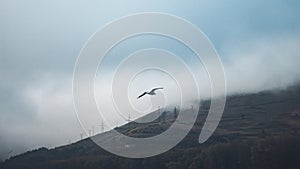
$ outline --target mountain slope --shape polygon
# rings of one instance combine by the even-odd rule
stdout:
[[[218,169],[253,168],[271,169],[292,168],[300,168],[300,163],[298,159],[300,153],[300,86],[295,86],[286,90],[271,92],[264,92],[253,94],[237,95],[228,97],[224,113],[221,121],[217,129],[211,138],[203,144],[198,144],[198,137],[200,133],[206,117],[210,102],[208,101],[202,102],[198,116],[195,125],[185,139],[170,151],[154,157],[142,159],[131,159],[119,157],[109,153],[97,146],[94,142],[89,139],[82,140],[73,144],[49,150],[44,148],[25,153],[11,158],[4,163],[0,165],[0,169],[9,169],[26,168],[31,169],[35,168],[56,169],[71,169],[77,168],[81,169],[111,168],[115,169],[122,168],[187,168],[191,169],[196,168]],[[131,137],[147,137],[155,135],[167,129],[172,123],[177,115],[172,112],[168,112],[162,121],[162,117],[150,123],[143,124],[132,122],[116,129],[119,131]]]

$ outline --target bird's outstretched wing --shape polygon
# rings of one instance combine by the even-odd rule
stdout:
[[[148,93],[146,92],[143,93],[136,98],[138,99],[142,97]]]
[[[157,91],[155,90],[163,89],[163,87],[157,87],[159,88],[154,88],[149,92],[151,93]]]

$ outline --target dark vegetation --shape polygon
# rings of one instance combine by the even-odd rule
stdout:
[[[300,169],[300,87],[296,86],[283,91],[271,92],[263,92],[255,94],[239,95],[232,96],[228,98],[224,114],[218,128],[211,138],[203,144],[198,144],[198,137],[206,117],[210,102],[209,101],[203,102],[195,125],[186,138],[173,149],[158,156],[142,159],[132,159],[119,157],[111,154],[98,147],[89,139],[82,140],[73,144],[53,149],[42,148],[19,155],[11,158],[0,165],[0,169],[35,169],[39,168],[48,169],[134,169],[231,169]],[[116,129],[123,133],[135,137],[148,137],[166,130],[174,120],[174,114],[167,112],[164,116],[153,122],[145,124],[140,124],[133,122]]]

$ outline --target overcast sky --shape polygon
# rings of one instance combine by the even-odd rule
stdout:
[[[298,68],[300,64],[300,2],[289,0],[217,1],[158,1],[145,2],[140,0],[132,1],[89,1],[53,0],[49,1],[29,0],[0,0],[0,150],[1,158],[42,146],[53,147],[78,140],[83,132],[76,117],[72,100],[72,76],[76,59],[81,49],[90,36],[107,23],[123,16],[141,12],[161,12],[176,15],[190,21],[204,32],[214,45],[224,65],[227,81],[228,93],[245,93],[278,88],[284,88],[300,81],[300,72]],[[121,47],[117,53],[124,53],[150,46],[146,42],[141,44],[138,42],[148,40],[153,44],[159,44],[161,48],[182,52],[183,60],[193,63],[189,58],[192,54],[180,47],[177,43],[155,37],[143,37],[143,39],[136,38]],[[191,66],[198,78],[198,82],[203,82],[203,69],[196,66]],[[111,61],[108,57],[105,71],[105,75],[110,76],[110,69],[117,60]],[[95,82],[100,86],[109,86],[102,78]],[[101,92],[96,90],[98,98],[104,97]],[[135,43],[136,48],[128,48]],[[174,86],[173,82],[167,85]],[[149,47],[159,47],[153,45]]]

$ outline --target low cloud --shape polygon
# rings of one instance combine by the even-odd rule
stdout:
[[[245,93],[256,92],[264,90],[281,89],[285,88],[299,82],[300,80],[300,73],[299,69],[300,61],[300,40],[299,35],[290,35],[286,36],[280,36],[275,38],[263,39],[244,44],[243,46],[238,45],[232,48],[224,64],[228,87],[228,94],[241,93]]]
[[[72,73],[76,58],[83,44],[92,33],[107,22],[122,16],[138,12],[151,11],[166,12],[186,18],[204,31],[212,41],[220,53],[224,66],[227,82],[228,94],[259,92],[263,90],[281,89],[300,82],[300,73],[299,69],[300,61],[300,41],[299,26],[299,2],[283,1],[270,2],[264,1],[247,2],[235,1],[226,2],[222,1],[211,2],[205,1],[192,2],[180,1],[170,3],[166,1],[129,3],[123,0],[121,6],[114,2],[99,2],[93,3],[66,1],[27,1],[1,0],[0,5],[0,133],[0,158],[5,158],[25,151],[43,146],[52,147],[68,143],[79,139],[83,131],[79,124],[73,107],[72,92]],[[197,78],[201,98],[205,99],[210,97],[209,80],[205,70],[199,63],[194,65],[192,60],[191,68]],[[166,88],[165,92],[169,97],[169,104],[176,104],[179,90],[173,81],[163,76],[158,77]],[[162,84],[151,82],[152,76],[149,81],[141,78],[143,82],[133,88],[131,98],[135,98],[141,92]],[[107,99],[110,95],[110,85],[107,80],[101,81],[98,87],[102,87],[104,93],[95,93],[101,98]],[[185,51],[169,42],[164,44],[184,55]],[[161,47],[160,43],[149,41],[149,45]],[[145,41],[136,41],[134,48]],[[112,108],[108,105],[104,109],[109,110]],[[143,109],[149,105],[141,105]],[[285,35],[284,32],[291,32]],[[118,124],[122,123],[121,118]],[[126,47],[126,51],[131,51]],[[111,76],[108,72],[106,76]],[[165,42],[160,39],[161,43]]]
[[[3,75],[0,90],[1,110],[0,119],[0,131],[1,135],[0,140],[0,151],[2,158],[42,146],[51,147],[69,143],[69,141],[73,141],[78,140],[83,132],[76,117],[73,106],[72,93],[72,74],[66,74],[60,75],[56,74],[47,73],[31,81],[19,81],[19,85],[10,85],[9,80],[12,77],[7,76],[6,81]],[[221,54],[223,61],[227,82],[227,86],[228,94],[259,92],[263,90],[282,89],[299,82],[300,78],[299,64],[300,66],[299,36],[280,36],[276,38],[263,39],[227,48],[225,52]],[[200,94],[205,98],[209,98],[209,85],[206,73],[203,68],[199,69],[194,67],[195,74],[200,85]],[[136,91],[132,97],[134,97],[146,88],[148,89],[155,85],[159,85],[146,80],[141,76],[143,86]],[[104,86],[105,93],[99,93],[105,98],[110,95],[110,84],[105,80],[96,82]],[[171,82],[165,85],[176,88],[176,82]],[[171,79],[160,76],[160,80]],[[114,124],[122,124],[122,119]],[[103,108],[108,110],[112,107],[108,106]],[[176,103],[176,99],[173,100],[171,104]],[[165,94],[171,93],[168,90]],[[180,92],[177,88],[175,92]],[[155,77],[151,77],[150,80]]]
[[[1,111],[0,118],[0,131],[1,135],[0,140],[0,154],[2,154],[1,158],[13,155],[39,147],[54,147],[80,139],[80,133],[83,133],[76,118],[76,114],[74,113],[71,90],[71,77],[66,77],[62,79],[59,78],[55,79],[41,79],[32,83],[30,87],[21,89],[21,91],[15,88],[7,91],[16,91],[15,95],[10,95],[11,99],[5,101],[3,104],[7,103],[7,105],[1,106],[0,111]],[[4,100],[8,97],[2,94],[0,99]],[[18,100],[19,97],[23,98]]]

